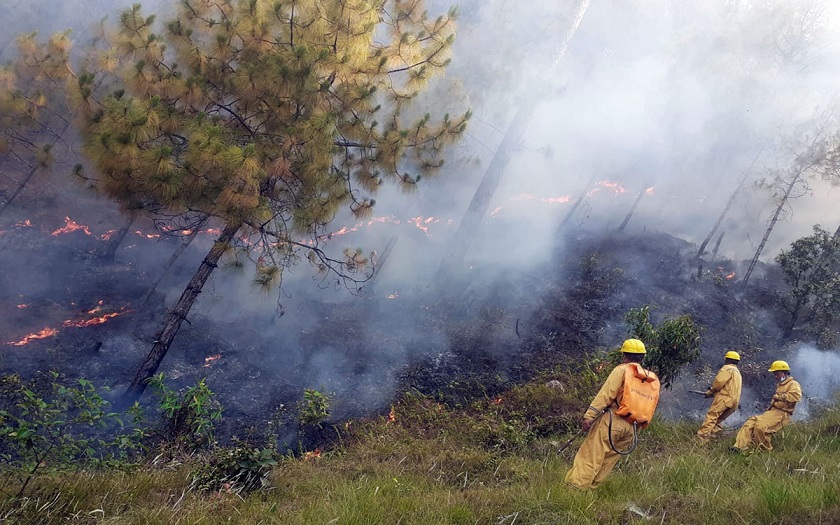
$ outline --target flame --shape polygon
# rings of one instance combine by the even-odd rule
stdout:
[[[57,329],[47,327],[38,332],[28,335],[19,341],[6,343],[7,345],[16,346],[22,346],[27,344],[34,340],[42,339],[54,336],[58,333]]]
[[[65,218],[65,226],[52,232],[51,235],[56,236],[77,231],[83,231],[87,235],[91,235],[91,233],[87,226],[77,223],[71,219],[67,215]]]
[[[725,276],[725,279],[730,280],[734,278],[737,272],[733,271],[731,273]]]
[[[137,229],[134,233],[148,239],[152,239],[159,238],[160,234],[143,233],[142,231],[138,230]]]
[[[106,322],[107,320],[132,311],[123,306],[119,311],[79,321],[73,321],[69,319],[60,325],[66,328],[71,327],[84,328],[90,326],[94,326]],[[103,309],[99,306],[90,310],[86,313],[90,315],[98,313]],[[102,300],[98,303],[102,304]]]
[[[563,204],[567,203],[571,201],[571,196],[561,196],[559,197],[551,197],[541,198],[540,201],[551,204]]]
[[[19,227],[31,227],[32,225],[30,220],[29,219],[25,219],[27,220],[17,222],[14,226]]]
[[[310,451],[305,453],[303,456],[303,460],[306,461],[313,459],[316,459],[321,457],[321,452],[320,448],[316,448],[314,451]]]
[[[492,402],[494,405],[498,405],[502,404],[503,400],[503,397],[501,396],[500,396],[492,401]]]
[[[388,299],[395,299],[399,297],[399,296],[398,292],[395,291],[394,293],[387,296]]]
[[[490,213],[491,218],[492,217],[495,217],[502,208],[501,206],[497,207]]]
[[[62,328],[73,327],[77,327],[82,328],[102,324],[113,318],[133,311],[123,306],[119,311],[113,312],[87,319],[79,320],[75,320],[69,319],[64,321],[61,326]],[[18,346],[23,346],[35,340],[42,339],[53,336],[59,333],[59,329],[46,327],[39,332],[33,334],[29,334],[19,341],[6,343],[7,345]],[[102,312],[103,301],[99,301],[97,306],[86,312],[87,315],[92,315]],[[18,305],[19,308],[29,306],[27,305]]]
[[[655,186],[651,186],[645,190],[645,194],[650,195],[654,194]]]
[[[610,190],[616,194],[626,193],[627,189],[618,183],[608,180],[604,180],[597,183],[596,184],[597,187],[589,191],[585,196],[590,197],[603,189]]]
[[[386,421],[386,424],[393,422],[396,420],[396,416],[394,406],[393,408],[393,404],[390,409],[390,411]]]
[[[221,358],[221,354],[215,354],[217,355],[209,356],[204,359],[205,363],[203,367],[207,368],[211,367],[212,362],[217,360]]]
[[[24,309],[29,307],[29,305],[27,304],[18,304],[17,307],[19,309]]]

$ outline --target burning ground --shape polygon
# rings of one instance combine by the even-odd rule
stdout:
[[[241,275],[220,271],[179,333],[161,368],[176,389],[205,377],[225,408],[224,438],[253,429],[265,429],[267,420],[278,419],[283,429],[279,444],[293,445],[298,438],[294,409],[305,388],[321,389],[334,395],[331,422],[377,412],[386,413],[394,397],[413,390],[455,405],[490,396],[557,366],[572,366],[588,352],[612,348],[627,335],[623,317],[629,309],[652,304],[654,321],[689,313],[703,329],[702,359],[685,372],[673,390],[663,396],[662,413],[671,418],[696,418],[705,404],[682,394],[689,388],[705,388],[725,349],[736,348],[743,354],[748,399],[766,400],[773,387],[763,373],[764,363],[777,358],[795,359],[798,342],[782,346],[782,316],[775,304],[784,287],[776,270],[765,267],[746,294],[736,293],[735,279],[743,264],[727,260],[697,262],[695,245],[663,233],[648,231],[636,234],[567,235],[547,264],[511,270],[478,264],[443,290],[433,285],[395,288],[388,280],[376,281],[359,295],[314,286],[308,278],[292,280],[282,304],[287,315],[279,317],[271,302],[241,295]],[[28,376],[53,368],[73,377],[85,377],[118,393],[125,388],[155,337],[167,303],[187,279],[214,236],[201,234],[174,266],[161,289],[145,305],[141,302],[160,272],[161,258],[183,240],[144,223],[131,230],[112,264],[99,256],[108,241],[107,221],[87,224],[62,213],[51,218],[43,213],[35,219],[5,217],[2,226],[2,279],[0,372]],[[435,223],[388,220],[392,234],[427,236],[418,225]]]

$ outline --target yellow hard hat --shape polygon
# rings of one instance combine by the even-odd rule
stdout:
[[[731,359],[740,361],[740,354],[735,351],[730,350],[726,352],[725,357],[727,359]]]
[[[778,360],[773,362],[768,370],[768,372],[786,371],[790,371],[790,367],[786,361]]]
[[[623,342],[620,352],[624,353],[635,354],[646,354],[646,350],[644,344],[641,340],[637,339],[628,339]]]

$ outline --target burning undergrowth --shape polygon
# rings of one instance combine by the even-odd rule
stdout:
[[[311,444],[327,438],[328,430],[300,430],[295,409],[305,388],[318,389],[330,395],[332,404],[327,424],[387,410],[394,398],[407,391],[454,405],[465,405],[478,398],[495,399],[502,391],[558,367],[574,367],[577,357],[616,346],[627,335],[623,316],[629,309],[651,304],[655,318],[688,314],[705,329],[698,375],[686,374],[684,381],[696,381],[725,348],[739,348],[752,358],[779,341],[773,286],[760,287],[745,298],[738,294],[730,276],[739,269],[727,261],[699,264],[690,244],[663,233],[567,237],[549,264],[530,269],[491,271],[480,268],[454,278],[445,291],[433,287],[362,293],[298,293],[285,301],[287,315],[279,319],[272,309],[243,308],[221,283],[237,277],[220,274],[218,291],[208,287],[160,368],[174,388],[183,388],[204,377],[226,410],[220,438],[265,431],[270,421],[276,426],[279,444],[293,447],[302,438]],[[67,217],[59,225],[41,226],[17,221],[2,228],[4,274],[1,330],[3,336],[1,372],[15,372],[27,376],[52,367],[71,377],[84,377],[119,392],[126,387],[156,336],[167,299],[166,289],[141,305],[158,273],[162,253],[176,245],[150,228],[137,227],[112,264],[96,255],[108,241],[103,232]],[[199,240],[173,269],[168,283],[174,291],[186,281],[206,247]],[[747,385],[768,389],[759,369],[748,373]],[[10,245],[29,254],[25,259],[15,257]]]

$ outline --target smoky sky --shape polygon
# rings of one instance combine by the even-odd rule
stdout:
[[[334,229],[358,227],[355,231],[329,241],[338,250],[351,245],[381,253],[389,241],[396,240],[389,261],[375,283],[380,291],[395,296],[426,288],[509,124],[527,100],[537,99],[537,109],[509,162],[480,230],[473,237],[464,266],[483,276],[544,264],[557,249],[559,225],[576,199],[583,198],[565,232],[594,233],[617,229],[639,194],[643,193],[627,231],[663,231],[697,244],[702,241],[740,181],[744,184],[721,228],[726,233],[718,255],[738,260],[751,258],[775,207],[774,193],[755,184],[789,168],[805,143],[821,129],[830,134],[840,129],[836,101],[840,77],[840,54],[837,6],[830,2],[786,1],[591,0],[587,1],[466,0],[460,3],[459,30],[449,72],[432,83],[430,95],[421,99],[422,109],[435,115],[471,108],[474,115],[464,139],[449,151],[444,169],[434,178],[423,180],[411,196],[387,187],[378,194],[373,223],[355,221],[348,213],[337,216]],[[298,335],[316,327],[321,318],[291,306],[302,296],[340,304],[346,296],[313,286],[311,270],[303,263],[286,274],[288,315],[274,323],[276,296],[255,294],[246,277],[217,272],[193,312],[231,323],[246,313],[255,313],[266,323],[261,338],[276,338],[286,355],[299,345]],[[4,35],[37,30],[43,35],[70,26],[77,41],[85,40],[88,24],[132,2],[110,1],[3,0],[5,16],[0,25]],[[768,261],[817,223],[832,231],[840,221],[832,202],[840,192],[828,182],[810,177],[810,190],[787,206],[761,258]],[[315,349],[308,361],[315,386],[345,368],[333,349]],[[431,14],[448,9],[448,1],[428,1]],[[143,2],[148,12],[167,8],[167,1]],[[174,301],[182,289],[173,277],[167,300]],[[405,358],[406,348],[393,349],[394,364]],[[583,17],[573,36],[568,32],[585,5]],[[103,203],[103,216],[114,217],[113,208]],[[411,320],[403,320],[403,331],[412,331]],[[11,57],[8,44],[2,57]]]

